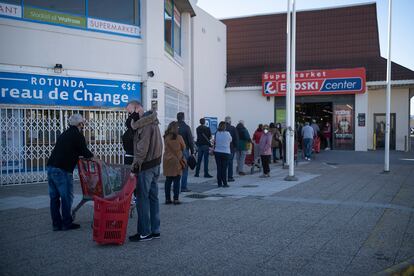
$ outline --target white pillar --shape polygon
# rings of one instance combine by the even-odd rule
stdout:
[[[290,150],[289,171],[289,176],[290,180],[295,180],[294,167],[294,157],[295,135],[295,95],[296,87],[295,83],[296,63],[296,15],[295,0],[292,0],[292,30],[291,35],[292,39],[291,48],[291,86],[290,93],[291,91],[290,102],[290,110],[291,114],[290,117],[291,123],[290,121],[291,128],[289,132],[290,140],[290,145],[289,152]]]
[[[387,81],[386,98],[386,127],[385,132],[386,130],[385,137],[385,153],[384,172],[389,172],[389,162],[390,140],[390,120],[391,98],[391,26],[392,18],[391,20],[392,14],[392,0],[389,0],[388,17],[388,44],[387,67],[387,76],[386,83]]]
[[[286,129],[287,127],[286,136],[286,144],[285,148],[286,148],[285,156],[287,164],[290,164],[290,137],[289,133],[290,123],[291,123],[290,118],[291,112],[290,112],[291,80],[291,74],[290,76],[291,68],[291,53],[290,55],[291,47],[291,8],[290,1],[292,0],[287,0],[287,28],[286,33],[287,37],[286,56]]]

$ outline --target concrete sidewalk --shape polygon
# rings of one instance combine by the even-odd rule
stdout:
[[[143,243],[131,243],[127,241],[123,246],[100,246],[93,243],[91,226],[93,212],[91,203],[79,209],[77,220],[83,227],[78,230],[52,233],[48,206],[47,185],[42,184],[8,187],[0,187],[0,217],[3,223],[0,232],[2,255],[0,262],[1,275],[54,275],[64,273],[68,275],[213,275],[367,275],[377,273],[414,257],[414,154],[395,152],[391,153],[391,173],[382,175],[383,154],[379,152],[363,152],[331,151],[320,153],[313,162],[300,162],[296,171],[299,181],[286,183],[283,179],[287,172],[278,165],[272,165],[271,178],[261,179],[258,174],[237,177],[228,189],[217,189],[214,179],[194,178],[190,172],[189,186],[194,192],[181,194],[184,205],[173,206],[161,204],[161,239]],[[136,233],[136,215],[128,224],[128,235]],[[164,203],[163,189],[160,183],[159,202]],[[80,190],[78,186],[75,192],[80,196]]]

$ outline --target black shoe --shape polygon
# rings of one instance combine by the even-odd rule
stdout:
[[[139,235],[141,234],[135,234],[137,235],[129,236],[129,240],[132,242],[134,242],[149,241],[153,239],[152,234],[145,236]]]
[[[199,177],[199,174],[195,174],[194,177]]]
[[[229,177],[228,182],[234,182],[236,180],[234,178],[230,178]]]
[[[230,186],[226,184],[227,185],[223,185],[224,188],[229,188]]]
[[[60,226],[53,226],[53,231],[61,231],[62,229],[62,227]]]
[[[174,205],[178,205],[182,203],[177,199],[174,199],[173,203]]]
[[[160,233],[152,233],[151,235],[153,239],[160,239]]]
[[[204,178],[213,178],[213,176],[208,174],[204,175]]]
[[[172,204],[172,202],[169,198],[169,200],[166,200],[165,203],[167,205]]]
[[[65,225],[62,229],[64,231],[65,231],[77,229],[81,228],[80,227],[80,225],[75,223],[72,223],[72,224],[66,227]]]
[[[187,188],[184,189],[181,189],[181,192],[190,192],[192,191]]]

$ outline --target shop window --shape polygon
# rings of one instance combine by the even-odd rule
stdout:
[[[2,3],[17,5],[21,6],[19,5],[21,5],[21,0],[1,0]]]
[[[175,121],[177,120],[176,116],[178,112],[184,112],[185,116],[185,120],[188,125],[189,123],[189,118],[190,120],[189,111],[189,97],[179,92],[168,87],[165,87],[165,127],[167,127],[170,122]]]
[[[119,0],[115,1],[111,0],[88,0],[88,16],[99,19],[132,25],[140,25],[140,18],[139,14],[140,10],[139,4],[139,0]]]
[[[24,2],[25,6],[31,6],[39,8],[66,13],[80,15],[85,15],[85,0],[73,0],[69,1],[55,0],[50,0],[46,1],[42,0],[25,0]]]
[[[165,31],[165,49],[170,55],[175,56],[181,56],[181,14],[179,10],[174,6],[174,0],[165,0],[165,11],[164,15]]]

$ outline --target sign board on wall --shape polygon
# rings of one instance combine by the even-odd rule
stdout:
[[[207,117],[203,118],[205,119],[205,126],[210,128],[211,133],[214,134],[217,132],[218,122],[218,118],[216,117]]]
[[[366,122],[366,118],[365,113],[358,113],[358,126],[361,127],[365,127]]]
[[[314,95],[354,94],[364,93],[366,89],[366,72],[365,68],[354,68],[350,69],[319,70],[297,71],[295,85],[297,96]],[[265,72],[262,76],[262,95],[267,97],[270,96],[286,96],[286,72]]]
[[[0,72],[0,103],[5,104],[42,105],[75,106],[114,107],[125,107],[129,100],[141,100],[141,83],[137,82],[79,78],[44,75],[25,74]]]

